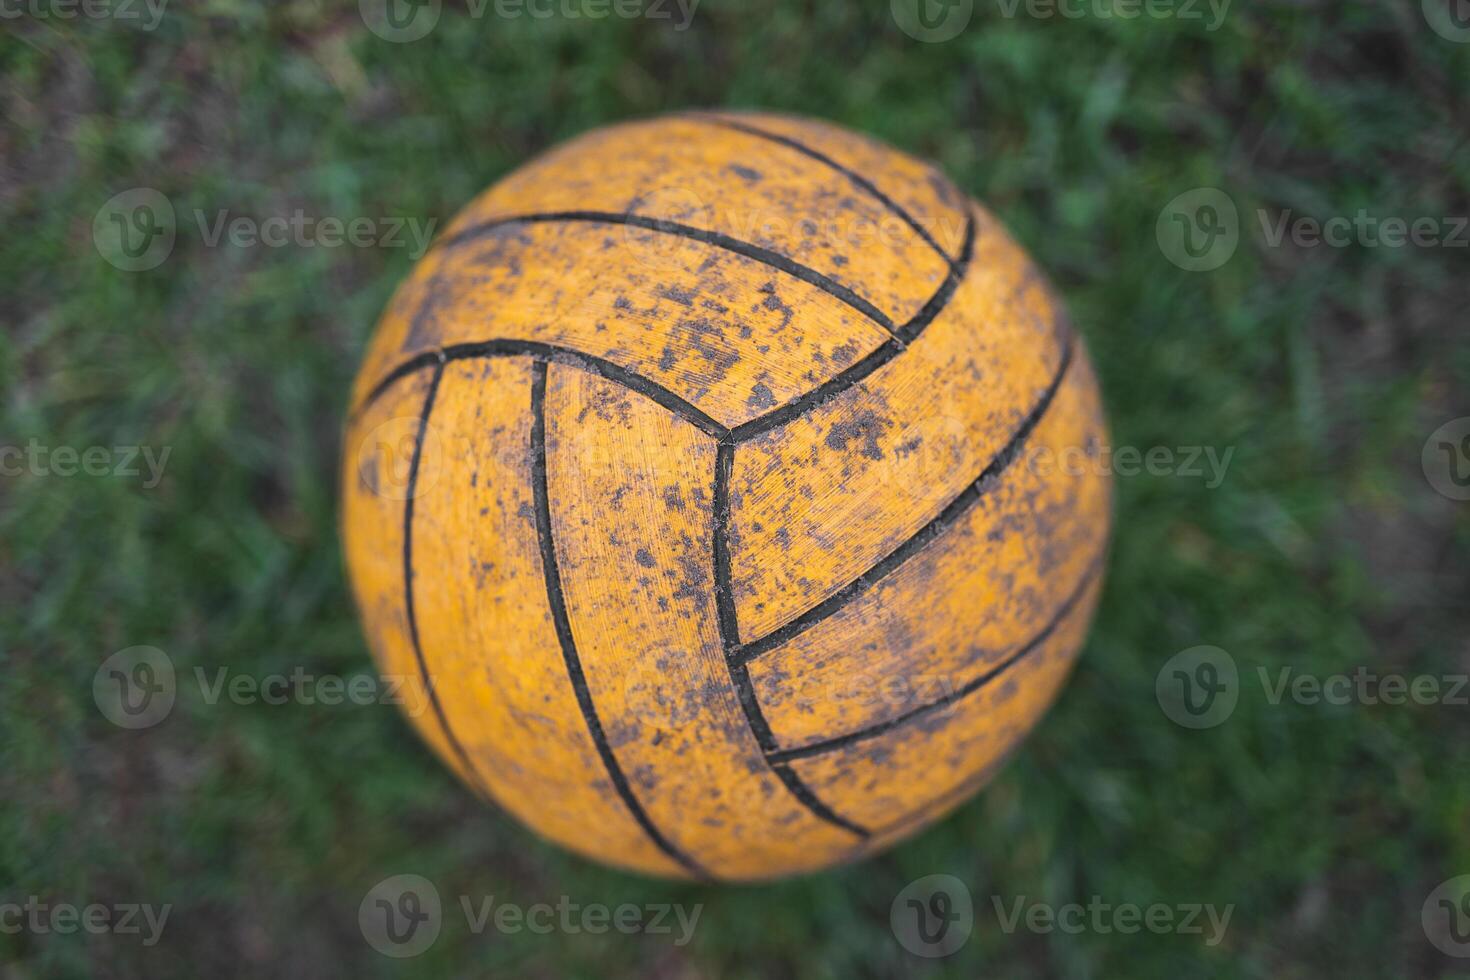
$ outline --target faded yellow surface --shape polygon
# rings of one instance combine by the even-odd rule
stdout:
[[[1096,579],[1087,581],[1082,599],[1073,605],[1057,630],[1037,649],[994,680],[951,705],[884,734],[831,752],[791,763],[817,793],[852,817],[879,827],[891,824],[912,830],[943,815],[944,807],[959,803],[948,792],[985,770],[1014,746],[1028,732],[1055,697],[1084,638],[1099,587]]]
[[[731,687],[716,621],[711,570],[712,524],[708,506],[699,506],[713,474],[715,444],[708,437],[629,390],[573,369],[552,366],[548,386],[548,467],[550,496],[557,506],[556,544],[571,622],[593,700],[606,708],[608,740],[652,820],[711,873],[721,877],[763,877],[830,864],[851,846],[852,836],[815,818],[787,793],[764,759]]]
[[[562,845],[592,855],[606,855],[621,865],[649,872],[675,873],[678,867],[651,844],[614,794],[575,700],[553,628],[534,518],[531,476],[531,361],[527,358],[452,362],[447,367],[431,422],[433,441],[442,457],[441,476],[415,499],[413,561],[420,642],[447,717],[484,783],[507,810]]]
[[[1033,266],[993,220],[981,214],[973,263],[952,301],[908,350],[846,393],[740,448],[735,458],[732,528],[734,583],[742,640],[758,639],[842,587],[935,516],[967,484],[973,481],[1036,403],[1053,378],[1061,350],[1052,303]]]
[[[498,338],[555,344],[607,360],[667,387],[727,425],[735,425],[812,389],[885,341],[889,332],[820,289],[746,257],[683,238],[666,236],[654,242],[616,226],[584,223],[508,225],[485,237],[430,252],[401,289],[373,346],[362,382],[364,388],[407,357],[451,345]]]
[[[405,712],[422,737],[456,774],[479,788],[478,780],[470,778],[461,759],[452,748],[443,726],[438,721],[415,654],[409,628],[404,567],[404,531],[412,462],[432,373],[427,371],[405,379],[349,422],[345,437],[341,472],[342,520],[346,565],[359,614],[379,670],[391,688],[401,689]],[[426,474],[434,471],[435,463],[431,452]]]
[[[1097,475],[1096,421],[1100,408],[1095,384],[1084,359],[1077,359],[1052,404],[1014,461],[946,533],[830,617],[752,661],[749,669],[766,716],[782,748],[793,748],[880,723],[939,697],[984,673],[1045,627],[1071,583],[1079,582],[1095,568],[1106,544],[1110,507],[1110,481]]]
[[[673,116],[612,126],[590,132],[560,147],[486,191],[457,217],[448,235],[483,222],[534,211],[624,211],[724,233],[780,254],[846,286],[899,323],[914,315],[948,272],[944,259],[878,201],[858,191],[822,163],[770,141],[693,116]]]
[[[551,840],[597,859],[650,874],[756,880],[816,869],[876,851],[954,808],[1000,768],[1051,703],[1081,647],[1100,589],[1110,516],[1109,480],[1095,464],[1106,433],[1091,365],[1042,277],[998,223],[925,164],[830,125],[773,115],[713,113],[644,121],[600,130],[558,147],[473,201],[394,295],[355,383],[343,457],[343,536],[353,590],[379,669],[399,679],[412,724],[461,779]],[[940,309],[915,337],[901,328],[938,293]],[[639,225],[643,217],[679,221],[707,239]],[[973,258],[961,262],[966,216],[975,219]],[[960,279],[951,296],[942,289],[953,262]],[[485,223],[565,212],[554,220]]]

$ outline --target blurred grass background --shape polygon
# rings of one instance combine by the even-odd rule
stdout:
[[[1437,425],[1470,412],[1465,248],[1269,246],[1255,214],[1440,217],[1470,214],[1470,47],[1434,33],[1417,3],[1237,2],[1213,32],[1208,20],[1006,17],[988,0],[953,41],[923,45],[898,30],[887,3],[701,2],[684,32],[670,20],[473,17],[452,2],[428,38],[396,45],[373,35],[352,3],[213,1],[169,6],[155,31],[111,20],[32,15],[1,21],[0,443],[171,447],[165,478],[0,477],[0,901],[172,903],[164,939],[152,949],[127,936],[0,935],[6,977],[88,976],[1409,977],[1465,972],[1425,940],[1419,907],[1438,881],[1470,870],[1470,732],[1464,706],[1273,705],[1253,680],[1256,669],[1446,675],[1470,670],[1467,506],[1435,494],[1420,471],[1420,448]],[[929,158],[997,212],[1055,280],[1099,363],[1116,445],[1234,447],[1223,485],[1178,476],[1118,478],[1118,533],[1100,620],[1063,698],[996,783],[933,830],[862,866],[773,886],[704,888],[630,878],[563,854],[476,802],[427,754],[392,707],[206,704],[188,682],[167,722],[139,733],[112,727],[92,704],[92,676],[106,655],[140,643],[163,648],[181,673],[360,675],[372,670],[344,585],[336,528],[335,470],[346,391],[370,328],[412,260],[404,249],[206,246],[192,215],[448,218],[477,191],[550,144],[601,123],[690,106],[766,107],[824,116]],[[455,914],[427,954],[402,962],[379,956],[358,933],[357,905],[374,882],[397,872],[426,875],[441,891],[513,902],[704,903],[696,938],[470,933]],[[1224,942],[1188,935],[1002,932],[990,902],[1234,903]],[[902,951],[888,927],[890,901],[909,880],[938,871],[958,875],[976,896],[976,934],[954,958],[927,964]],[[1155,701],[1154,676],[1168,656],[1201,643],[1226,648],[1246,679],[1238,709],[1221,727],[1193,732],[1170,723]],[[1241,248],[1215,272],[1185,272],[1163,258],[1154,222],[1169,199],[1199,185],[1224,188],[1241,210]],[[166,194],[180,217],[174,253],[151,272],[121,273],[93,248],[93,216],[113,194],[143,185]]]

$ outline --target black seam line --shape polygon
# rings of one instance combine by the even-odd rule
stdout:
[[[804,613],[762,637],[745,644],[734,652],[735,659],[744,664],[781,645],[833,615],[911,558],[966,514],[991,487],[1017,457],[1029,437],[1049,409],[1072,361],[1074,345],[1069,333],[1057,369],[1045,392],[1008,441],[989,462],[977,479],[965,487],[937,516],[863,573],[833,594]]]
[[[450,725],[433,683],[421,645],[416,615],[413,584],[412,535],[414,508],[424,437],[443,374],[442,364],[436,370],[429,383],[422,408],[410,463],[404,512],[402,559],[403,563],[404,595],[407,624],[412,648],[434,712],[447,741],[464,766],[466,776],[483,798],[490,799],[490,794],[480,780],[478,773]]]
[[[685,117],[714,124],[782,145],[817,161],[842,174],[860,189],[867,193],[904,222],[934,251],[940,256],[951,269],[955,266],[955,260],[947,254],[927,230],[908,212],[863,175],[842,164],[826,154],[793,138],[723,116],[708,114],[693,113]]]
[[[669,220],[631,213],[574,210],[508,216],[476,225],[450,236],[439,243],[438,248],[450,249],[491,233],[499,228],[513,224],[585,222],[633,226],[661,233],[679,236],[729,251],[761,263],[821,289],[864,315],[892,333],[897,330],[891,318],[851,289],[813,269],[770,249],[734,238],[717,231],[697,228]]]
[[[527,355],[573,365],[640,392],[719,440],[732,433],[737,444],[780,426],[864,380],[906,348],[892,337],[861,360],[813,390],[768,413],[729,429],[682,397],[646,377],[633,372],[610,361],[566,347],[541,342],[501,339],[462,343],[414,355],[388,372],[369,392],[354,411],[354,417],[366,409],[395,382],[433,364],[460,358]],[[975,225],[971,214],[959,263],[921,310],[898,330],[905,342],[914,341],[948,304],[969,266],[973,252]]]
[[[545,361],[537,360],[533,365],[531,393],[532,424],[531,443],[532,481],[536,524],[550,610],[571,685],[588,730],[614,787],[635,820],[659,849],[696,878],[710,880],[713,876],[678,848],[656,827],[636,796],[613,752],[597,713],[573,637],[552,534],[546,456],[546,392],[548,368]]]
[[[736,426],[731,430],[736,442],[744,442],[785,424],[839,395],[871,375],[898,355],[927,328],[949,303],[971,264],[976,230],[972,212],[968,217],[964,242],[959,260],[951,269],[945,280],[920,310],[910,320],[897,330],[895,339],[889,339],[862,359],[821,385],[766,414]]]
[[[1022,646],[993,667],[960,688],[933,701],[871,726],[821,741],[770,753],[766,756],[773,766],[838,750],[854,743],[878,737],[917,718],[953,704],[986,686],[1037,649],[1047,640],[1074,609],[1102,567],[1104,548],[1089,564],[1079,583],[1043,628]]]
[[[560,346],[530,341],[499,339],[457,344],[415,356],[388,373],[364,399],[357,412],[364,409],[396,380],[434,363],[484,357],[528,356],[546,361],[566,364],[594,374],[642,394],[717,439],[728,435],[729,429],[682,397],[650,380],[608,360]]]
[[[728,537],[730,510],[730,485],[735,448],[734,442],[727,438],[717,444],[712,496],[714,587],[718,628],[730,678],[748,725],[763,754],[769,756],[777,747],[774,735],[761,709],[745,664],[734,657],[735,639],[739,634],[733,595]],[[867,829],[837,814],[821,801],[795,772],[784,766],[771,765],[772,770],[795,798],[817,817],[861,837],[870,835]]]

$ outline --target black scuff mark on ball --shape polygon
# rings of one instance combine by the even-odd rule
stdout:
[[[752,386],[750,395],[746,400],[747,407],[757,410],[768,408],[775,405],[774,393],[765,383],[757,382]]]
[[[687,308],[693,308],[697,293],[692,289],[685,289],[672,285],[664,285],[657,290],[657,294]]]
[[[892,426],[892,422],[870,410],[857,412],[847,419],[834,423],[826,436],[825,443],[829,448],[839,452],[849,452],[849,444],[855,444],[859,453],[864,457],[876,461],[884,460],[884,454],[879,441],[885,430]]]
[[[758,171],[752,168],[731,162],[728,166],[729,170],[744,180],[750,183],[758,183],[763,179],[763,175]]]
[[[753,313],[761,309],[777,312],[782,316],[781,324],[771,330],[775,333],[779,333],[789,326],[794,316],[794,310],[781,299],[774,280],[768,280],[759,287],[759,291],[765,296],[752,308]]]

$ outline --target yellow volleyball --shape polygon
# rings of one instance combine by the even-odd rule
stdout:
[[[379,669],[409,683],[408,711],[422,736],[467,785],[549,839],[601,861],[655,875],[746,881],[814,870],[873,853],[940,817],[984,784],[1052,702],[1082,645],[1099,591],[1110,522],[1110,480],[1094,459],[1106,436],[1095,378],[1083,347],[1042,275],[993,217],[928,165],[828,123],[766,114],[702,113],[623,124],[588,133],[512,173],[466,207],[396,293],[372,340],[352,396],[343,454],[343,526],[348,572]]]

